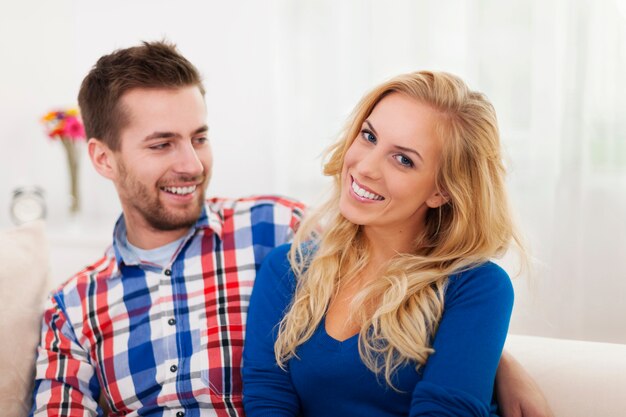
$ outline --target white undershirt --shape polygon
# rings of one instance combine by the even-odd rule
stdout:
[[[157,265],[163,268],[163,267],[168,266],[174,254],[182,242],[185,238],[185,235],[182,238],[157,248],[147,250],[136,247],[126,240],[127,247],[135,253],[142,262],[146,262]]]

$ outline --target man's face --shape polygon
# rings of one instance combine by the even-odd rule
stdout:
[[[205,190],[211,176],[212,156],[207,134],[206,109],[203,97],[196,86],[170,89],[133,89],[123,95],[120,103],[130,122],[120,133],[120,150],[113,152],[114,166],[113,180],[117,189],[128,225],[134,228],[148,228],[168,231],[186,229],[193,225],[201,214]]]

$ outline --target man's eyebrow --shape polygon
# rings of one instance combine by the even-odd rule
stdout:
[[[200,127],[193,132],[192,135],[195,135],[201,133],[205,133],[209,131],[209,129],[208,125],[204,125]]]
[[[178,138],[182,136],[177,133],[165,131],[157,131],[145,137],[145,141],[157,139],[165,139]],[[209,128],[206,124],[193,131],[191,135],[196,135],[202,133],[208,132]]]
[[[162,131],[156,131],[151,134],[147,136],[146,136],[144,140],[147,141],[157,139],[173,138],[180,137],[180,135],[176,133],[172,132]]]

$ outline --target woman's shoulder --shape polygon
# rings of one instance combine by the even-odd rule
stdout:
[[[278,286],[284,286],[291,289],[294,286],[295,280],[289,259],[289,254],[292,244],[283,244],[271,250],[264,259],[258,272],[255,281],[255,288],[266,288],[264,287],[275,288]]]
[[[292,243],[287,243],[276,247],[269,252],[263,263],[267,263],[276,268],[290,268],[289,254],[292,249]],[[306,263],[313,256],[314,256],[317,249],[317,244],[313,241],[306,241],[300,245],[299,250],[297,250],[295,254],[296,262],[298,262],[302,256]]]
[[[468,282],[476,280],[502,281],[506,281],[510,282],[510,278],[507,272],[499,265],[491,261],[488,261],[472,266],[452,275],[450,279],[460,282]]]
[[[280,264],[284,260],[288,260],[288,254],[291,249],[292,243],[287,243],[278,246],[271,250],[266,257],[264,261],[266,263],[276,264]]]
[[[454,274],[450,278],[447,289],[446,298],[453,298],[461,294],[490,294],[512,299],[513,295],[513,288],[511,280],[508,274],[502,267],[491,261],[488,261]]]
[[[277,246],[267,254],[262,263],[259,271],[257,275],[257,282],[261,276],[271,275],[274,276],[279,275],[283,275],[291,271],[291,268],[289,260],[289,254],[292,245],[289,243]]]
[[[271,250],[265,258],[257,275],[255,286],[277,285],[286,287],[291,291],[295,290],[296,283],[296,279],[289,255],[293,246],[290,242],[279,246]],[[303,264],[310,261],[310,256],[314,254],[317,248],[316,244],[310,240],[301,245],[294,255],[296,263],[300,263],[300,259],[304,258]]]

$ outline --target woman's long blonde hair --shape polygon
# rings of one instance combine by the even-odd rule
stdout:
[[[494,108],[483,94],[470,90],[461,79],[448,73],[423,71],[398,76],[379,86],[366,95],[356,107],[338,141],[329,150],[323,174],[334,177],[332,194],[325,204],[311,214],[301,226],[294,240],[289,259],[297,280],[295,295],[287,313],[280,323],[275,349],[277,363],[282,367],[296,355],[297,347],[307,341],[321,322],[334,295],[339,287],[362,272],[369,262],[370,250],[359,226],[346,220],[339,211],[342,166],[346,152],[359,133],[363,122],[383,97],[393,93],[403,94],[432,107],[438,115],[437,132],[444,141],[439,171],[436,177],[437,188],[449,198],[447,203],[427,213],[423,232],[414,237],[414,253],[397,255],[388,262],[380,276],[361,289],[351,303],[351,318],[360,324],[359,351],[362,359],[368,368],[378,375],[383,375],[391,388],[394,370],[412,361],[418,370],[433,351],[431,344],[442,315],[445,286],[449,275],[485,262],[495,256],[502,255],[513,242],[523,251],[520,238],[513,224],[504,183],[505,171],[502,161],[498,128]]]

